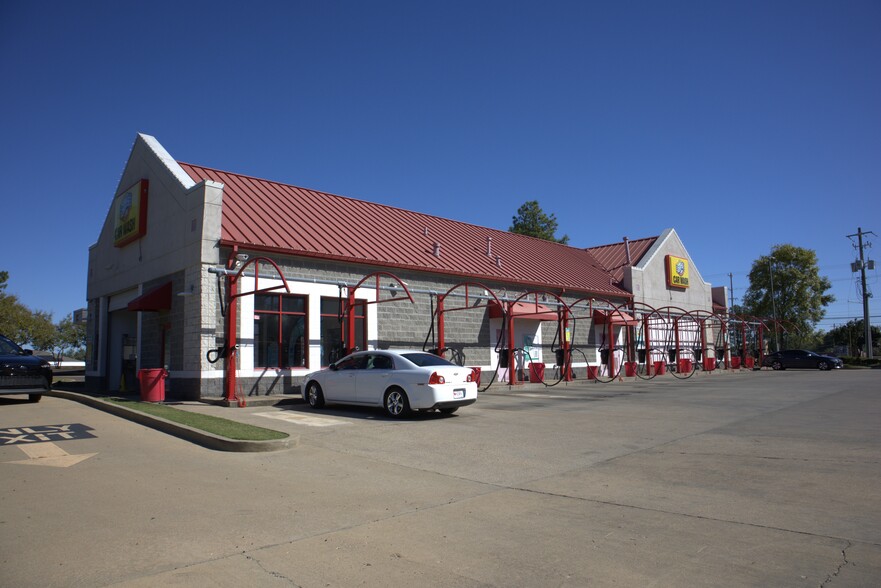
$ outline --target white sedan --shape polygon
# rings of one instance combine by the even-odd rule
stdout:
[[[456,365],[436,355],[420,351],[375,350],[356,352],[341,359],[323,370],[307,374],[303,380],[303,398],[314,408],[320,408],[326,403],[350,404],[383,407],[388,415],[395,418],[406,416],[412,410],[428,411],[433,409],[449,415],[460,407],[470,405],[477,400],[476,370]]]

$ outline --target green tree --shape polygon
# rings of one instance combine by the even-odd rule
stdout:
[[[509,229],[510,232],[526,235],[563,244],[568,244],[569,239],[568,235],[563,235],[560,239],[555,236],[558,227],[558,223],[555,214],[546,215],[541,208],[537,200],[526,201],[517,211],[517,215],[512,217],[512,225]]]
[[[20,345],[27,345],[39,350],[51,350],[54,344],[57,329],[53,323],[51,313],[43,311],[33,311],[19,301],[17,296],[5,293],[8,284],[9,274],[3,270],[0,274],[0,332]]]
[[[774,245],[770,253],[754,261],[749,276],[750,284],[743,298],[743,306],[749,314],[778,320],[785,331],[785,342],[781,341],[781,347],[811,346],[818,343],[814,327],[825,315],[825,306],[834,301],[834,296],[826,293],[831,287],[829,279],[820,275],[815,251],[788,244]]]
[[[74,354],[77,350],[81,350],[86,345],[86,324],[74,322],[69,314],[55,326],[56,335],[52,350],[56,360],[60,361],[63,355],[70,353]]]
[[[853,319],[842,325],[837,326],[824,334],[823,341],[824,348],[828,350],[833,350],[838,347],[846,347],[848,350],[847,355],[854,357],[859,357],[864,350],[866,345],[864,323],[863,319]],[[873,342],[877,341],[881,341],[881,328],[871,325],[872,337]]]
[[[0,332],[11,339],[20,344],[28,342],[26,338],[31,318],[31,313],[29,309],[19,302],[16,296],[5,292],[8,285],[9,274],[5,271],[0,271]]]
[[[24,332],[23,341],[31,345],[34,349],[46,351],[52,351],[55,346],[58,334],[56,326],[53,322],[51,313],[44,311],[32,311],[25,325]]]

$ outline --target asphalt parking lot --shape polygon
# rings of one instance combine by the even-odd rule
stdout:
[[[194,405],[181,407],[298,434],[297,448],[270,454],[229,454],[214,452],[60,399],[48,398],[39,405],[0,405],[0,427],[13,427],[55,411],[72,411],[91,426],[97,439],[79,441],[81,449],[105,455],[64,470],[64,492],[39,482],[57,475],[11,462],[17,448],[0,446],[0,531],[0,585],[115,585],[410,586],[879,586],[881,577],[881,371],[845,370],[828,373],[804,371],[697,374],[694,378],[545,387],[493,387],[475,404],[450,417],[432,413],[403,421],[387,420],[379,410],[331,407],[317,412],[302,404],[240,408]],[[78,532],[77,545],[54,543],[59,511]],[[132,475],[156,488],[155,496],[142,496],[128,480]]]

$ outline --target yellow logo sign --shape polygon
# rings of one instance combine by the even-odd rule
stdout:
[[[670,255],[666,257],[667,263],[666,265],[668,286],[678,288],[685,288],[689,287],[689,263],[687,259]]]
[[[121,247],[138,239],[146,233],[146,213],[148,180],[141,180],[130,188],[119,195],[115,198],[113,207],[114,229],[113,239],[115,247]]]

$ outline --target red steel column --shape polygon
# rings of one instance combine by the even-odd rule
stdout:
[[[704,368],[707,364],[708,354],[706,336],[706,319],[698,321],[700,325],[701,338],[701,342],[702,356],[701,361],[704,365]]]
[[[438,347],[438,355],[442,357],[444,356],[445,342],[444,305],[444,296],[439,294],[437,302],[437,325]]]
[[[346,321],[346,355],[355,352],[355,347],[354,343],[355,339],[355,293],[354,289],[349,289],[347,296]]]
[[[608,361],[609,377],[614,379],[615,371],[614,369],[615,365],[615,349],[617,341],[617,337],[615,335],[615,327],[612,321],[612,315],[609,314],[607,320],[610,333],[609,342],[609,356]]]
[[[508,302],[507,305],[508,310],[506,314],[506,320],[508,324],[507,330],[508,348],[508,363],[509,385],[515,384],[517,380],[514,349],[515,340],[514,333],[514,317],[513,313],[514,307],[513,303]]]
[[[564,381],[568,382],[572,381],[571,358],[571,343],[567,337],[567,333],[569,326],[569,313],[567,308],[563,307],[561,311],[562,315],[561,328],[562,331],[561,338],[563,349],[563,366],[560,367],[564,372]]]
[[[756,358],[760,367],[764,355],[763,351],[764,347],[764,323],[760,321],[759,328],[759,333],[757,342],[757,346],[758,358]]]
[[[678,374],[679,371],[680,348],[679,327],[679,318],[674,318],[674,323],[675,347],[674,364],[674,368]]]

